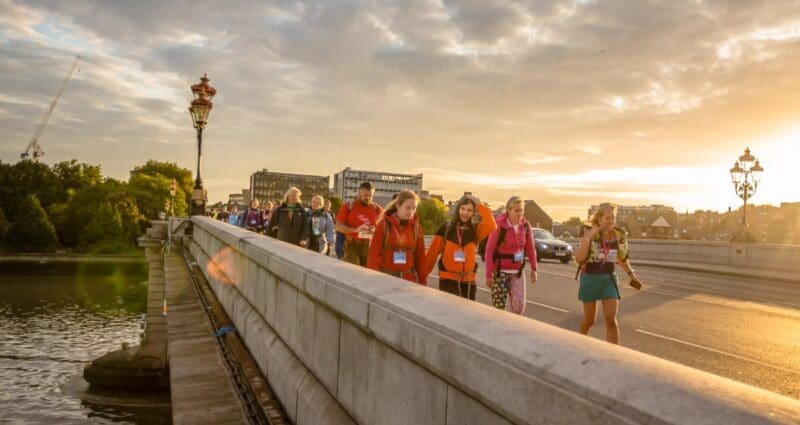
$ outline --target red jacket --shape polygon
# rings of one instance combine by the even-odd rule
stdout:
[[[491,278],[492,274],[499,262],[499,270],[518,270],[522,267],[522,262],[514,262],[512,258],[506,258],[512,256],[518,251],[522,251],[528,260],[531,270],[537,270],[537,261],[536,252],[534,248],[534,240],[531,226],[523,217],[520,219],[518,231],[516,234],[506,215],[497,216],[497,222],[498,228],[491,233],[488,238],[485,250],[485,274],[487,278]],[[498,241],[501,228],[505,228],[505,236],[503,241]],[[495,246],[498,248],[498,253],[501,257],[498,262],[494,255]]]
[[[450,227],[450,222],[446,222],[441,225],[428,249],[426,259],[426,273],[430,273],[438,263],[438,273],[440,280],[446,279],[461,282],[475,282],[477,266],[476,257],[476,248],[479,242],[485,238],[496,229],[497,225],[490,209],[480,203],[475,213],[481,217],[480,223],[475,227],[474,232],[470,230],[463,232],[459,239],[457,231],[451,231],[447,234]],[[455,251],[462,251],[464,255],[464,262],[455,261]]]
[[[410,281],[425,285],[427,284],[427,274],[425,266],[425,242],[422,227],[418,222],[415,215],[403,226],[395,215],[384,217],[377,222],[375,231],[370,243],[367,264],[368,268],[397,276]],[[404,257],[405,263],[396,261],[396,252],[398,261]]]

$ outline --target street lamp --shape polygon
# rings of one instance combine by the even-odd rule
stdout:
[[[747,205],[748,199],[754,195],[756,191],[764,170],[761,166],[759,160],[754,157],[748,146],[743,154],[730,170],[731,179],[736,193],[744,202],[743,213],[741,224],[744,228],[749,225],[747,219]]]
[[[190,215],[205,215],[205,210],[207,199],[205,191],[202,184],[201,173],[202,137],[203,130],[206,126],[210,111],[213,107],[211,100],[216,93],[216,89],[209,85],[209,79],[205,73],[200,79],[201,83],[190,86],[194,97],[189,108],[194,127],[197,131],[198,154],[197,157],[197,175],[192,194],[192,203],[190,211]]]

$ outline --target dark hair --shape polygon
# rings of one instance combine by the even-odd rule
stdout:
[[[374,185],[370,182],[367,181],[360,184],[359,189],[363,189],[370,190],[370,191],[374,190]]]
[[[448,224],[447,228],[445,232],[445,239],[449,238],[453,232],[455,232],[458,225],[461,222],[460,217],[460,209],[463,205],[467,204],[471,204],[473,207],[474,214],[477,214],[477,206],[474,200],[468,197],[464,196],[456,203],[453,214]],[[466,224],[467,228],[475,232],[475,225],[472,220],[468,220]]]

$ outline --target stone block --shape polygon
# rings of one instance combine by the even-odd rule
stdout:
[[[486,424],[501,425],[512,425],[512,423],[503,418],[493,411],[457,389],[449,386],[448,391],[447,404],[446,425],[482,425]]]
[[[322,306],[317,305],[315,310],[314,327],[314,336],[311,363],[307,365],[321,383],[329,392],[335,396],[337,392],[339,360],[339,348],[341,319],[336,315]]]
[[[270,326],[275,329],[277,325],[278,292],[277,289],[279,284],[275,276],[268,271],[267,272],[265,283],[265,301],[266,303],[264,316]]]
[[[264,268],[257,266],[252,284],[253,288],[252,287],[253,294],[250,300],[253,307],[258,314],[266,320],[266,310],[267,286],[266,280],[269,275]]]
[[[293,350],[297,350],[296,337],[296,329],[297,321],[296,321],[298,290],[291,286],[279,280],[277,287],[276,323],[273,327],[284,342]]]
[[[341,404],[358,423],[403,424],[445,424],[447,384],[379,341],[375,340],[349,323],[342,322],[338,397]]]
[[[276,396],[280,401],[285,412],[292,422],[296,421],[298,390],[305,379],[313,379],[310,373],[285,344],[277,337],[272,344],[268,347],[267,352],[269,358],[267,362],[268,370],[267,374],[269,383]]]
[[[286,259],[276,256],[271,259],[269,265],[269,271],[275,275],[283,282],[285,282],[297,289],[302,289],[306,271],[302,265],[293,263]],[[314,254],[309,252],[309,255]]]
[[[315,337],[315,329],[314,325],[315,319],[315,304],[311,299],[302,293],[298,293],[297,298],[296,327],[296,344],[293,350],[299,359],[306,365],[311,365],[313,345]]]
[[[298,391],[297,412],[295,424],[300,425],[355,425],[355,423],[347,414],[337,402],[323,387],[319,382],[314,379],[308,379],[303,382]]]

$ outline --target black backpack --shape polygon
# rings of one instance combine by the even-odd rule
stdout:
[[[486,246],[488,240],[488,236],[479,242],[478,247],[478,253],[480,256],[481,260],[485,262]],[[496,245],[494,254],[496,254],[500,243],[505,239],[506,229],[505,227],[500,227],[500,232],[498,238],[498,244]]]

